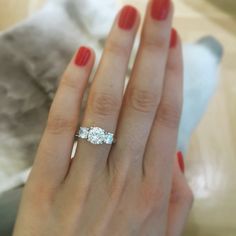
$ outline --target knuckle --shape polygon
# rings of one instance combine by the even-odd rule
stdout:
[[[130,94],[130,102],[133,109],[138,111],[140,112],[147,113],[151,112],[156,109],[157,103],[157,96],[151,91],[146,90],[142,89],[132,88]]]
[[[147,33],[143,35],[142,43],[145,49],[152,52],[158,50],[166,49],[168,45],[168,41],[166,37],[166,36],[160,34],[158,37],[153,37],[151,33],[147,32]]]
[[[167,71],[170,74],[174,74],[172,75],[176,77],[181,75],[182,77],[183,71],[182,71],[183,69],[180,61],[176,59],[177,60],[171,60],[168,62]]]
[[[190,209],[192,207],[194,200],[194,196],[192,191],[190,187],[186,184],[185,186],[180,189],[176,189],[173,191],[172,191],[170,199],[171,203],[177,205],[181,205],[186,206]]]
[[[127,47],[126,47],[120,43],[114,40],[110,40],[106,46],[105,50],[105,54],[106,53],[112,54],[112,56],[119,56],[123,58],[123,57],[127,57],[128,55],[128,51]]]
[[[157,187],[153,187],[153,185],[149,184],[148,184],[144,187],[142,197],[142,205],[141,203],[142,208],[147,209],[148,211],[148,213],[150,213],[154,211],[159,213],[160,214],[164,213],[165,207],[166,197],[164,192],[162,188]]]
[[[52,114],[54,115],[50,115],[47,124],[47,128],[46,126],[47,131],[48,131],[53,134],[59,134],[67,132],[70,132],[75,130],[77,126],[77,118],[71,118],[65,117],[65,115],[61,114]]]
[[[114,178],[113,182],[112,180],[112,185],[110,186],[109,197],[112,203],[113,202],[119,202],[124,194],[127,187],[127,181],[126,177],[124,178],[123,179],[124,175],[116,175]]]
[[[187,186],[184,194],[184,197],[183,197],[185,201],[190,208],[192,207],[194,200],[194,196],[193,192],[189,186],[188,187]]]
[[[178,104],[175,102],[163,102],[160,104],[160,108],[159,110],[157,119],[158,121],[159,122],[166,127],[175,129],[178,128],[181,116],[182,106]]]
[[[26,186],[25,190],[27,195],[30,195],[32,198],[32,200],[30,204],[32,204],[32,207],[35,207],[42,204],[39,203],[41,203],[45,206],[52,203],[54,195],[54,191],[49,184],[48,184],[44,182],[46,181],[40,180],[35,176],[33,176],[31,175],[28,180],[28,186]],[[45,151],[45,155],[47,155],[48,151]],[[47,158],[49,157],[47,156],[46,156]],[[42,155],[44,154],[43,152]]]
[[[107,93],[95,93],[92,97],[90,107],[93,113],[100,116],[108,116],[113,115],[113,114],[118,112],[121,103],[120,99],[116,98],[114,95]]]
[[[80,84],[82,83],[78,83],[78,81],[72,79],[72,77],[69,73],[65,72],[65,75],[64,73],[62,80],[61,78],[60,87],[62,88],[66,88],[74,90],[77,90],[81,88],[81,85]]]

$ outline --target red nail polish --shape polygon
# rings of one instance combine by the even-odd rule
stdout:
[[[175,48],[176,46],[178,37],[177,32],[175,29],[172,29],[171,34],[170,44],[170,48]]]
[[[134,7],[130,6],[125,6],[121,11],[119,19],[118,24],[120,28],[126,30],[130,30],[134,26],[136,19],[137,15],[137,11]]]
[[[90,49],[85,47],[81,47],[78,51],[75,57],[75,64],[78,66],[85,66],[88,62],[90,58],[91,54],[91,50]]]
[[[169,12],[170,6],[170,0],[153,0],[151,8],[151,15],[153,19],[158,20],[165,20],[167,17]]]
[[[182,172],[184,173],[185,171],[185,166],[182,152],[178,152],[177,155],[179,166]]]

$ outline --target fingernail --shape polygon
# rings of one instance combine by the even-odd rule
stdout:
[[[177,44],[177,38],[178,40],[177,31],[174,29],[172,29],[171,34],[170,44],[170,48],[175,48]]]
[[[78,66],[85,66],[88,62],[90,58],[91,54],[91,50],[88,48],[84,47],[80,47],[80,48],[77,53],[75,57],[75,64]]]
[[[170,0],[153,0],[151,8],[151,15],[153,19],[158,20],[165,20],[167,17],[169,12],[170,6]]]
[[[178,152],[177,155],[179,166],[183,174],[185,171],[185,166],[182,152]]]
[[[128,30],[132,29],[135,23],[137,15],[137,11],[134,7],[130,6],[125,6],[121,11],[119,19],[118,24],[121,29]]]

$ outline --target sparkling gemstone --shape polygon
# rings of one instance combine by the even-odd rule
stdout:
[[[102,129],[98,127],[93,127],[91,128],[90,128],[88,136],[88,141],[92,143],[93,144],[103,144],[104,142],[104,140],[106,135],[103,129]]]
[[[88,137],[89,129],[90,128],[81,127],[79,131],[79,137],[83,139],[86,139]]]
[[[112,144],[113,142],[113,136],[115,136],[111,133],[107,133],[105,138],[104,141],[106,144]]]

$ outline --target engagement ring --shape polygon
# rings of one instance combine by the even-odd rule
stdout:
[[[75,136],[82,139],[86,139],[89,142],[93,144],[111,144],[115,143],[114,134],[108,132],[101,128],[97,127],[88,127],[90,128],[84,127],[80,127],[79,131],[78,132]]]

